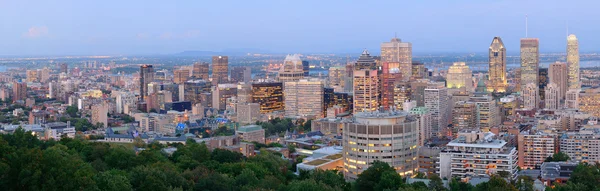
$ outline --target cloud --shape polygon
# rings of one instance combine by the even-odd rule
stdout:
[[[30,28],[29,27],[28,31],[23,34],[24,37],[31,38],[37,38],[42,37],[48,35],[48,29],[46,26],[42,26],[38,27],[39,26],[34,26]]]

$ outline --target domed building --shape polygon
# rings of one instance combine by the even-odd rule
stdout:
[[[293,55],[287,55],[284,61],[283,65],[280,69],[278,75],[278,80],[282,82],[291,82],[298,81],[304,77],[304,71],[302,63],[302,61],[297,53]]]

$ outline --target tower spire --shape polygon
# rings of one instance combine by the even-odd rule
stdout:
[[[525,36],[527,39],[528,35],[528,16],[526,13],[526,20],[525,18],[526,24],[526,36]]]

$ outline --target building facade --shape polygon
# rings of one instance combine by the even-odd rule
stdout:
[[[568,76],[568,85],[569,89],[577,89],[581,88],[580,77],[580,68],[579,63],[580,59],[579,54],[578,41],[577,37],[573,34],[572,34],[567,37],[567,54]]]
[[[377,110],[379,103],[379,85],[378,70],[368,70],[355,70],[353,74],[354,78],[353,84],[354,88],[353,89],[354,113],[363,112],[368,112]]]
[[[494,38],[489,48],[489,67],[488,74],[489,74],[488,78],[489,82],[488,89],[489,92],[505,92],[507,87],[506,68],[506,49],[500,37],[494,37]]]
[[[404,82],[410,79],[412,75],[412,44],[409,42],[403,42],[398,38],[392,38],[390,42],[385,42],[381,43],[381,62],[386,63],[397,63],[397,65],[392,68],[398,68],[401,73],[402,79]]]
[[[532,83],[536,86],[538,86],[539,59],[539,39],[535,38],[522,38],[520,48],[521,72],[521,78],[520,80],[521,88],[525,88],[528,84]]]
[[[215,85],[220,83],[224,83],[228,81],[229,68],[228,65],[228,56],[213,56],[212,59],[212,84]]]

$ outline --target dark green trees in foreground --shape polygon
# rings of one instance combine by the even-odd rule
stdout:
[[[218,149],[211,151],[203,144],[188,141],[186,145],[180,144],[172,145],[179,149],[169,157],[160,150],[166,146],[155,143],[144,145],[147,149],[136,154],[132,149],[105,143],[66,138],[59,141],[40,141],[30,133],[19,129],[12,134],[0,135],[0,190],[157,190],[206,190],[210,191],[233,190],[274,190],[307,191],[316,190],[321,191],[350,190],[373,191],[394,190],[427,191],[447,190],[438,176],[431,176],[428,184],[422,183],[407,184],[387,163],[376,162],[368,169],[363,172],[355,182],[347,183],[338,171],[322,171],[302,172],[298,175],[293,174],[290,162],[281,158],[280,155],[263,150],[257,156],[246,158],[240,154],[226,150]],[[474,186],[455,180],[449,182],[450,190],[500,190],[504,191],[519,190],[533,190],[533,180],[520,177],[517,181],[509,183],[499,176],[495,176],[488,182]],[[577,167],[568,183],[557,186],[550,190],[597,190],[596,186],[600,181],[600,170],[599,166],[583,164]]]

